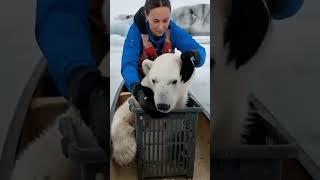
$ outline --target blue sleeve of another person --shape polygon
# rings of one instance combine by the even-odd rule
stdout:
[[[200,67],[205,63],[206,55],[205,48],[203,47],[193,39],[191,35],[178,26],[171,20],[170,25],[170,36],[174,47],[175,47],[182,52],[193,50],[199,51],[198,52],[200,56],[200,63],[195,67]]]
[[[138,61],[140,56],[142,44],[141,46],[141,40],[140,33],[137,26],[134,24],[132,24],[128,31],[128,33],[124,43],[122,57],[121,69],[121,73],[124,79],[126,87],[130,90],[131,90],[133,84],[138,83],[140,83],[138,72]]]
[[[97,68],[95,61],[91,53],[91,48],[90,44],[88,16],[89,10],[89,0],[37,0],[36,21],[36,29],[35,33],[38,44],[44,55],[47,61],[50,73],[52,75],[56,85],[60,92],[66,97],[67,94],[66,89],[66,81],[70,73],[76,68],[83,66]]]

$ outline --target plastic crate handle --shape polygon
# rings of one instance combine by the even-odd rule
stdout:
[[[136,102],[133,98],[129,98],[128,103],[129,101],[129,109],[131,112],[142,111],[143,111],[139,104],[139,103]]]

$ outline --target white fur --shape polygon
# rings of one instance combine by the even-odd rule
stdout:
[[[61,135],[58,129],[59,120],[67,116],[72,118],[67,119],[77,120],[81,119],[70,109],[67,113],[57,118],[57,120],[38,138],[33,141],[21,154],[16,161],[16,163],[11,176],[11,180],[62,180],[64,179],[73,180],[77,179],[75,175],[75,163],[65,157],[62,152],[60,143],[61,139]]]
[[[187,100],[188,86],[192,78],[186,82],[181,82],[180,72],[181,66],[181,61],[179,56],[175,54],[167,53],[169,54],[163,54],[153,61],[149,60],[145,60],[142,65],[143,66],[143,70],[146,75],[141,84],[152,89],[154,93],[155,104],[160,103],[166,103],[170,104],[169,112],[174,109],[181,108],[185,107]],[[113,159],[120,165],[124,166],[130,164],[133,160],[135,156],[137,147],[135,138],[134,133],[134,129],[131,125],[134,120],[134,115],[129,109],[128,99],[126,102],[119,107],[115,113],[112,123],[111,128],[111,137],[113,145]],[[168,82],[173,80],[177,80],[177,84],[173,85]],[[156,79],[157,83],[153,84],[152,79]]]

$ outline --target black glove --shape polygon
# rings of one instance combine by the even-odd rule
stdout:
[[[77,70],[71,74],[71,77],[67,80],[68,85],[69,99],[80,111],[81,116],[86,125],[90,128],[97,139],[99,146],[105,150],[108,154],[110,151],[110,138],[108,132],[110,128],[109,100],[109,78],[103,77],[101,76],[99,71],[92,69],[83,68]]]
[[[181,54],[180,58],[182,61],[182,66],[180,71],[181,79],[181,80],[185,82],[189,80],[191,77],[193,73],[195,66],[197,66],[198,65],[200,61],[200,57],[198,52],[196,51],[186,51]]]
[[[156,118],[160,118],[165,116],[165,113],[158,111],[155,105],[154,98],[154,94],[152,90],[152,89],[149,88],[141,85],[142,84],[134,84],[131,91],[135,98],[139,103],[144,112],[148,114],[152,117]]]

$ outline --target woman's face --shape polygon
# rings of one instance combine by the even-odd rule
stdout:
[[[169,8],[167,7],[157,7],[159,8],[154,8],[149,11],[149,14],[145,14],[147,20],[149,24],[149,27],[154,36],[162,36],[168,28],[170,20],[170,17],[171,13]]]

